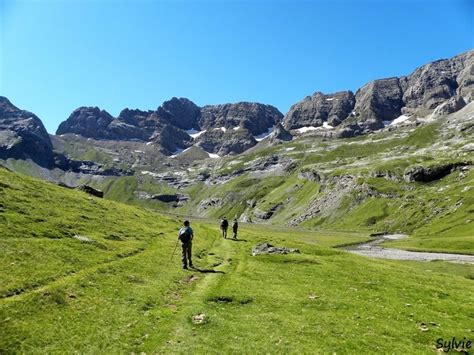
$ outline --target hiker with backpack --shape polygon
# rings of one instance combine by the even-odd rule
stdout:
[[[223,217],[220,224],[220,228],[222,232],[224,239],[226,239],[227,235],[227,231],[229,224],[226,218],[227,217]]]
[[[233,239],[237,239],[238,223],[238,222],[236,218],[234,218],[232,226],[233,235]]]
[[[179,241],[181,241],[182,245],[182,257],[183,269],[188,269],[188,266],[193,269],[192,256],[192,249],[193,231],[188,220],[183,221],[183,227],[179,230],[178,237]]]

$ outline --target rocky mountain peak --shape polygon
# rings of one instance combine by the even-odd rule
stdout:
[[[73,111],[66,121],[62,122],[59,126],[56,133],[59,135],[69,133],[74,133],[88,138],[105,139],[112,135],[107,132],[107,128],[114,119],[107,111],[99,109],[98,107],[79,107]]]
[[[198,119],[200,115],[200,108],[190,100],[185,98],[179,98],[173,97],[172,99],[164,102],[156,111],[157,115],[168,121],[171,124],[184,130],[198,129]]]
[[[0,97],[0,159],[16,158],[17,159],[30,159],[43,166],[47,167],[51,167],[54,162],[51,140],[41,120],[33,113],[20,109],[15,106],[5,97]]]
[[[400,117],[425,117],[436,110],[436,115],[458,108],[474,100],[474,49],[449,59],[443,59],[421,66],[408,76],[387,78],[371,81],[356,91],[355,97],[351,92],[342,92],[346,95],[335,100],[340,93],[326,95],[320,92],[307,97],[291,107],[284,119],[284,126],[288,129],[296,129],[309,126],[318,127],[326,122],[333,127],[338,127],[339,136],[349,136],[367,133],[384,127],[387,122],[391,122]],[[443,104],[443,109],[435,110]],[[450,100],[451,104],[445,105]]]

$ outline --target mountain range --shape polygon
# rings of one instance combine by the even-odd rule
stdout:
[[[464,194],[469,195],[469,170],[472,163],[474,115],[474,50],[456,56],[424,65],[407,76],[372,81],[355,92],[347,91],[328,94],[317,92],[292,106],[285,116],[271,105],[246,102],[198,106],[188,99],[175,97],[163,103],[155,110],[123,109],[116,118],[97,107],[79,107],[60,125],[55,135],[49,135],[37,115],[16,107],[5,97],[0,97],[0,162],[10,169],[59,183],[63,186],[76,187],[85,184],[103,191],[108,198],[184,214],[218,217],[224,213],[245,222],[254,222],[344,228],[354,222],[362,228],[411,232],[446,212],[457,210],[456,203],[464,203],[462,199],[442,208],[432,202],[436,215],[425,208],[432,199],[430,183],[440,184],[437,194],[451,200],[453,184],[444,184],[442,179],[458,174]],[[405,206],[425,211],[422,218],[415,213],[400,220],[387,211],[394,209],[393,197],[403,201],[410,199],[415,190],[419,198]],[[409,202],[400,202],[399,209]]]

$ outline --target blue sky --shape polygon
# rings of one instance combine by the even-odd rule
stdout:
[[[98,106],[116,116],[122,108],[156,109],[163,101],[175,96],[189,98],[199,105],[244,101],[254,101],[272,104],[285,113],[293,103],[316,91],[331,92],[349,89],[353,91],[372,79],[409,74],[417,67],[430,61],[455,55],[474,47],[474,0],[363,0],[359,1],[245,0],[174,0],[163,1],[141,0],[32,0],[26,1],[0,0],[0,95],[7,96],[16,106],[37,113],[51,133],[78,106]]]

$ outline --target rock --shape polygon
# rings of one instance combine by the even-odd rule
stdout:
[[[272,245],[266,242],[262,243],[260,243],[253,247],[252,250],[252,256],[254,256],[266,254],[282,254],[295,253],[299,253],[298,249],[282,247],[275,247]]]
[[[114,167],[105,167],[100,164],[96,163],[92,161],[72,160],[58,154],[55,154],[55,160],[56,166],[65,171],[69,171],[71,172],[91,175],[112,176],[130,176],[134,174],[134,170],[130,169],[127,170]]]
[[[268,211],[262,211],[258,209],[256,209],[253,211],[253,215],[257,218],[259,219],[266,220],[270,219],[274,214],[276,211],[282,204],[281,203],[271,207]]]
[[[114,135],[108,131],[108,127],[114,119],[107,111],[101,110],[97,107],[79,107],[71,113],[67,120],[61,123],[57,129],[56,134],[59,135],[70,133],[77,134],[87,138],[104,139],[115,139]]]
[[[437,118],[442,117],[455,112],[463,108],[466,104],[466,103],[463,98],[459,96],[456,96],[451,98],[447,101],[441,104],[433,111],[432,118]]]
[[[359,185],[358,186],[356,177],[351,175],[334,176],[331,180],[327,181],[325,185],[327,186],[326,191],[323,191],[323,195],[317,195],[315,199],[310,204],[306,209],[304,213],[292,219],[288,224],[291,226],[295,226],[309,219],[319,216],[328,216],[333,212],[338,209],[345,197],[353,195],[359,195],[359,199],[362,200],[371,195],[371,193],[365,186]]]
[[[354,109],[354,115],[363,121],[372,120],[374,121],[393,120],[401,115],[401,110],[404,105],[404,103],[402,99],[403,95],[398,78],[390,78],[386,79],[376,80],[365,85],[356,92],[356,103]],[[378,125],[374,128],[378,130]]]
[[[459,56],[453,58],[440,60],[424,65],[416,70],[408,76],[400,78],[400,82],[403,92],[403,100],[407,108],[418,109],[422,108],[429,109],[433,109],[456,94],[458,86],[456,79],[464,67],[464,60]]]
[[[191,146],[191,138],[185,131],[170,124],[166,124],[155,131],[152,137],[150,137],[150,141],[157,145],[162,147],[161,152],[167,155],[172,155]]]
[[[204,314],[203,314],[192,315],[191,319],[194,324],[202,324],[206,323],[207,320],[207,316]]]
[[[179,200],[179,196],[176,194],[156,194],[151,196],[151,199],[159,200],[159,201],[167,203],[174,202],[178,202]]]
[[[166,101],[157,109],[156,114],[160,117],[168,122],[172,125],[181,129],[186,130],[195,129],[199,128],[199,123],[198,121],[201,114],[201,109],[191,101],[185,98],[178,98],[174,97],[170,100]]]
[[[232,129],[236,127],[246,128],[252,135],[256,136],[267,132],[269,128],[274,126],[282,120],[283,114],[279,111],[275,107],[258,103],[246,102],[240,102],[233,104],[208,105],[201,108],[201,114],[199,120],[199,127],[202,129],[211,129],[223,127],[227,129]]]
[[[214,197],[213,197],[206,199],[201,202],[198,207],[198,212],[201,212],[209,208],[212,208],[220,206],[222,203],[222,199]]]
[[[404,174],[405,181],[410,182],[429,182],[440,179],[448,175],[458,167],[471,165],[471,162],[459,162],[455,163],[452,163],[429,167],[416,166],[407,168]]]
[[[325,122],[332,126],[337,126],[350,115],[354,106],[355,102],[354,94],[350,91],[344,91],[326,95],[320,92],[316,92],[312,96],[308,96],[301,101],[291,107],[289,111],[284,118],[284,125],[286,129],[295,129],[307,126],[320,127]]]
[[[292,134],[285,129],[281,123],[277,123],[277,124],[272,132],[269,136],[268,138],[270,142],[270,143],[274,144],[275,143],[279,143],[291,141],[293,138]]]
[[[215,128],[213,129],[209,129],[197,138],[197,144],[206,151],[212,153],[222,156],[229,154],[237,154],[241,153],[257,144],[257,142],[252,134],[248,129],[242,128],[237,130],[229,129],[224,132],[221,128]]]
[[[252,223],[252,221],[251,217],[250,217],[246,214],[242,214],[239,219],[239,222],[246,223]]]
[[[79,240],[79,241],[88,243],[95,242],[90,237],[79,235],[75,234],[77,235],[73,235],[72,238]]]
[[[77,189],[84,192],[94,196],[96,197],[103,198],[104,194],[103,191],[99,190],[87,185],[82,185],[78,187],[77,188]]]
[[[313,170],[309,169],[304,169],[298,173],[298,178],[301,179],[306,179],[315,182],[319,183],[322,179],[321,175],[317,172]]]
[[[6,159],[10,158],[19,159],[30,159],[39,165],[51,169],[54,165],[54,157],[52,144],[48,134],[40,119],[33,113],[20,109],[15,106],[5,97],[0,96],[0,159]]]
[[[357,91],[355,97],[349,92],[342,92],[346,95],[337,101],[330,95],[325,95],[318,92],[291,107],[284,119],[284,128],[291,129],[307,126],[319,127],[325,122],[338,129],[334,131],[326,130],[317,131],[313,132],[318,136],[345,138],[369,133],[384,127],[383,121],[391,121],[399,117],[403,114],[424,117],[435,109],[439,108],[433,117],[455,112],[474,99],[474,49],[452,58],[440,60],[422,66],[409,75],[398,78],[391,78],[376,80],[368,83]],[[340,102],[339,106],[333,107],[333,103]]]

